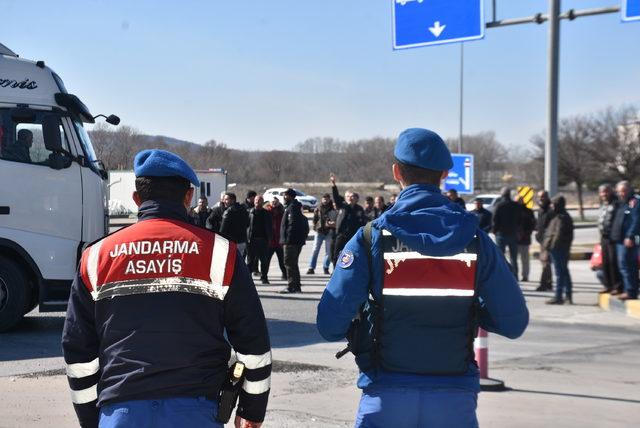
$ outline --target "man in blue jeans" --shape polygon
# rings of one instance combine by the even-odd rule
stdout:
[[[616,189],[621,205],[616,212],[611,229],[611,241],[616,243],[617,260],[620,273],[622,277],[624,288],[624,292],[617,297],[622,300],[634,300],[638,298],[638,237],[640,234],[640,200],[637,196],[633,194],[631,186],[628,181],[622,181],[617,184]]]
[[[315,270],[320,250],[324,242],[325,254],[323,265],[323,270],[324,274],[329,274],[329,268],[331,260],[330,254],[331,244],[331,229],[328,224],[333,210],[334,212],[333,203],[329,194],[324,194],[321,199],[321,205],[315,209],[313,220],[313,228],[316,233],[314,243],[313,251],[309,269],[308,268],[307,274],[315,274]]]
[[[566,202],[564,196],[555,196],[551,203],[552,217],[545,231],[543,242],[543,246],[550,253],[552,262],[556,277],[556,289],[554,297],[546,302],[548,304],[572,304],[572,281],[568,267],[571,245],[573,240],[574,228],[573,222],[571,217],[566,210]]]

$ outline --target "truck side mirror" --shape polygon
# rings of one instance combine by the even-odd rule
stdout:
[[[120,119],[117,115],[111,114],[106,118],[106,122],[112,125],[117,125],[120,123]]]
[[[59,120],[57,116],[52,115],[48,115],[43,118],[42,126],[43,124],[43,133],[45,148],[50,151],[54,152],[58,152],[62,151],[62,142],[61,137]]]

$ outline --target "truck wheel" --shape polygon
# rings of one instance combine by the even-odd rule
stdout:
[[[28,281],[24,273],[17,264],[11,260],[4,257],[0,257],[0,332],[7,331],[17,324],[23,317],[25,309],[28,307],[30,295],[28,285]]]

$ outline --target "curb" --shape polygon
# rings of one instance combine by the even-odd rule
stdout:
[[[569,259],[572,260],[590,260],[593,253],[592,251],[578,251],[574,252],[571,252],[570,255]],[[534,259],[539,259],[539,256],[540,252],[538,251],[534,251],[531,255]]]
[[[622,301],[612,296],[608,293],[604,293],[599,295],[598,302],[600,308],[607,311],[618,312],[622,313],[634,318],[640,319],[640,300],[632,300]]]

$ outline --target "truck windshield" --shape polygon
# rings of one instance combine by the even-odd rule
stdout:
[[[97,171],[101,169],[96,155],[89,136],[87,132],[80,122],[75,119],[73,122],[80,141],[82,145],[85,157],[90,162],[91,168]]]

